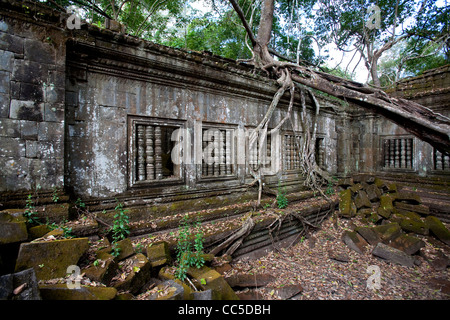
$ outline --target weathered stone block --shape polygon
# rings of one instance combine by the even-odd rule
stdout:
[[[371,208],[371,203],[366,192],[363,190],[359,190],[354,200],[355,206],[356,204],[357,209],[364,207]]]
[[[240,300],[223,277],[217,271],[213,270],[205,266],[199,269],[195,268],[188,268],[188,274],[197,280],[202,290],[206,290],[211,289],[213,293],[213,300]]]
[[[347,217],[351,217],[355,215],[356,215],[356,207],[352,199],[352,193],[350,189],[345,189],[347,190],[343,190],[340,194],[339,207],[340,214]]]
[[[364,252],[366,247],[368,243],[364,240],[364,238],[360,236],[357,232],[353,231],[353,232],[349,231],[345,231],[343,235],[342,239],[347,246],[351,249],[361,254]]]
[[[418,213],[422,215],[429,215],[430,213],[429,207],[425,205],[421,204],[420,205],[416,204],[411,204],[400,202],[395,202],[395,206],[396,208],[401,210],[410,211]]]
[[[0,94],[0,118],[7,118],[9,115],[10,99],[10,95],[4,94]]]
[[[169,263],[171,260],[170,252],[169,250],[168,243],[164,241],[161,241],[148,246],[147,249],[147,257],[149,260],[153,268],[161,267],[165,264]]]
[[[425,218],[425,222],[428,227],[435,236],[443,242],[447,244],[448,245],[450,245],[450,232],[441,221],[437,218],[433,216],[429,216]]]
[[[378,187],[374,184],[370,184],[366,189],[366,192],[368,197],[371,202],[376,201],[378,201],[382,194],[382,193]]]
[[[23,48],[24,38],[8,33],[0,32],[0,49],[14,53],[21,54],[23,54]]]
[[[88,238],[77,238],[73,239],[67,239],[50,241],[22,243],[20,247],[16,264],[15,271],[21,271],[31,267],[35,270],[37,278],[41,280],[63,277],[66,275],[67,268],[71,265],[76,265],[78,261],[88,248]]]
[[[397,192],[395,196],[395,201],[400,201],[405,202],[411,204],[421,204],[422,202],[420,197],[417,193],[413,192],[402,191],[398,192]]]
[[[110,300],[114,299],[117,293],[117,289],[110,287],[92,287],[82,286],[78,289],[69,289],[67,284],[41,284],[39,288],[43,300]]]
[[[0,277],[0,300],[41,300],[40,293],[38,287],[38,282],[34,270],[31,268],[26,270],[12,274],[8,274]]]
[[[389,223],[387,224],[374,227],[373,228],[374,231],[377,232],[378,236],[380,237],[382,241],[387,242],[392,240],[401,234],[401,228],[399,224],[395,222],[396,223]]]
[[[411,232],[422,235],[428,235],[429,231],[427,225],[423,222],[419,220],[415,220],[406,218],[400,221],[400,225],[403,230],[407,232]]]
[[[10,72],[0,71],[0,93],[6,94],[9,95],[10,91]]]
[[[372,252],[373,255],[380,257],[394,263],[402,265],[409,267],[413,267],[414,265],[414,258],[410,255],[398,249],[389,246],[381,242],[377,244],[377,245]]]
[[[0,119],[0,136],[15,138],[19,138],[20,136],[20,122],[19,120],[9,119]]]
[[[111,280],[114,276],[116,272],[118,267],[117,263],[112,255],[104,252],[100,252],[97,256],[96,264],[82,270],[82,273],[85,273],[85,276],[92,280],[100,282],[105,284],[109,284]]]
[[[131,256],[136,253],[135,252],[134,249],[132,245],[131,239],[127,238],[114,243],[119,249],[120,251],[119,256],[116,257],[116,260],[119,261],[123,260]]]
[[[9,51],[1,50],[0,51],[0,71],[4,71],[11,72],[13,71],[14,59],[14,53]]]
[[[10,243],[19,242],[27,240],[28,236],[27,228],[26,223],[24,219],[16,218],[6,213],[0,212],[0,245]]]
[[[425,246],[425,242],[413,236],[405,234],[401,234],[401,235],[391,241],[389,245],[394,248],[398,249],[408,254],[412,255],[419,251],[419,250]]]
[[[393,198],[389,195],[382,195],[380,198],[380,208],[384,209],[384,210],[392,212],[393,208],[394,210],[393,202]]]
[[[147,259],[143,254],[139,253],[122,262],[118,265],[127,266],[130,270],[125,279],[119,279],[118,282],[114,282],[114,287],[119,291],[129,291],[134,294],[135,294],[150,280],[151,276],[151,265],[148,259]],[[119,272],[123,272],[120,269],[119,267]]]
[[[10,113],[9,117],[13,119],[18,119],[34,121],[43,121],[44,105],[43,103],[37,103],[33,101],[25,101],[12,99],[10,106]]]
[[[175,281],[171,280],[167,280],[156,287],[158,288],[157,292],[150,296],[150,300],[183,300],[184,298],[184,290],[183,286]]]
[[[4,157],[15,158],[15,159],[23,157],[25,157],[26,154],[25,141],[21,139],[5,137],[0,137],[0,154]]]
[[[23,82],[21,84],[20,94],[19,99],[23,101],[43,102],[44,100],[44,94],[42,85]]]
[[[382,241],[379,235],[373,228],[367,227],[359,227],[354,230],[358,233],[371,245],[375,245]]]
[[[50,44],[42,41],[27,38],[24,42],[24,53],[27,60],[33,61],[44,64],[55,64],[55,51],[54,47]]]

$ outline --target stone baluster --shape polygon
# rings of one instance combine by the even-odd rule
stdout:
[[[155,139],[154,143],[155,147],[154,149],[155,157],[155,176],[157,180],[161,180],[163,178],[162,161],[162,149],[161,147],[162,143],[161,139],[162,139],[161,127],[160,126],[156,126],[154,131]]]
[[[137,173],[137,177],[139,181],[145,180],[145,150],[144,131],[145,129],[143,125],[137,125]]]
[[[225,151],[226,146],[225,142],[226,142],[225,134],[225,130],[218,130],[219,139],[219,161],[220,171],[220,175],[226,175],[226,149]]]
[[[406,146],[405,144],[408,139],[399,139],[400,141],[399,140],[401,150],[400,153],[401,151],[400,158],[401,156],[400,162],[400,166],[401,168],[405,168],[407,167],[406,162]]]
[[[145,134],[146,140],[146,179],[149,180],[153,180],[155,179],[154,150],[154,130],[153,126],[149,125],[146,128]]]
[[[208,158],[207,152],[208,141],[207,130],[203,130],[202,141],[202,153],[203,157],[202,164],[202,174],[203,176],[207,176],[208,174],[208,162],[207,164]]]
[[[231,156],[232,140],[232,136],[231,131],[227,130],[226,133],[225,149],[226,157],[226,173],[227,175],[231,175],[232,173]]]

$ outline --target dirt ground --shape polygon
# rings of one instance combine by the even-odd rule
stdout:
[[[335,224],[331,217],[322,223],[320,230],[315,230],[295,244],[287,248],[275,250],[258,259],[244,259],[231,262],[231,269],[224,273],[225,278],[237,273],[257,275],[262,274],[271,274],[275,279],[263,287],[241,290],[236,292],[243,298],[271,300],[276,299],[286,299],[281,293],[283,288],[289,289],[296,288],[300,291],[287,299],[305,300],[422,300],[450,300],[450,269],[447,264],[450,254],[450,247],[432,237],[422,237],[426,244],[416,256],[414,268],[393,264],[376,257],[371,254],[373,247],[369,246],[363,255],[348,248],[341,239],[344,230],[351,230],[357,221],[340,219]],[[379,273],[379,283],[375,282]]]

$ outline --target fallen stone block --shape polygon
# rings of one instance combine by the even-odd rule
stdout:
[[[425,242],[416,237],[410,235],[404,234],[402,234],[390,242],[389,246],[393,247],[406,253],[407,254],[412,255],[418,252],[421,248],[425,247]]]
[[[201,268],[194,268],[192,267],[188,269],[188,275],[189,275],[197,280],[201,289],[206,290],[211,289],[212,291],[213,300],[239,300],[239,299],[228,283],[225,281],[224,277],[214,270],[208,267],[204,266]]]
[[[168,264],[171,260],[171,258],[169,250],[168,243],[164,241],[154,243],[148,246],[147,249],[147,257],[149,260],[151,264],[152,268],[162,267],[163,265]]]
[[[119,291],[128,291],[134,294],[138,293],[141,288],[148,282],[151,277],[151,264],[147,258],[143,254],[139,253],[119,263],[119,267],[118,272],[113,279],[111,284]]]
[[[398,249],[392,247],[380,242],[376,246],[371,253],[374,255],[394,263],[410,267],[414,266],[414,258],[410,255]]]
[[[406,211],[410,211],[423,215],[429,215],[430,213],[429,207],[425,205],[421,204],[412,204],[401,202],[395,202],[395,208]]]
[[[400,221],[400,226],[404,231],[408,232],[412,232],[421,235],[428,235],[429,233],[429,229],[428,227],[423,221],[410,219],[409,218],[405,218]]]
[[[73,239],[66,239],[50,241],[42,241],[23,243],[20,246],[15,268],[16,272],[30,268],[34,268],[38,280],[45,280],[55,278],[63,277],[66,275],[67,269],[70,265],[76,265],[81,257],[87,250],[89,246],[88,242],[88,238],[75,238]]]
[[[371,202],[378,201],[382,194],[381,190],[374,184],[370,184],[365,190],[369,199]]]
[[[367,194],[364,190],[359,190],[354,200],[355,204],[358,210],[359,209],[363,207],[370,208],[372,206]]]
[[[5,244],[25,241],[28,239],[28,235],[26,223],[25,219],[19,217],[15,217],[7,213],[0,212],[0,245]]]
[[[65,284],[41,284],[39,287],[43,300],[111,300],[115,298],[117,293],[117,289],[110,287],[92,287],[82,286],[78,289],[71,289]]]
[[[356,232],[354,231],[345,231],[342,239],[347,246],[351,249],[361,254],[365,251],[365,247],[366,247],[368,243]]]
[[[33,268],[31,268],[26,270],[12,274],[4,275],[0,277],[0,300],[41,300],[41,296],[39,291],[37,278]]]
[[[133,247],[132,242],[130,238],[125,238],[125,239],[118,241],[114,244],[112,245],[115,245],[120,249],[119,254],[116,258],[117,261],[121,261],[125,259],[126,259],[134,254],[135,254],[134,248]]]
[[[345,188],[349,187],[350,186],[354,184],[352,183],[354,183],[352,178],[343,178],[338,180],[337,185],[338,186]]]
[[[434,216],[429,216],[425,218],[425,223],[428,227],[431,232],[440,240],[448,245],[450,245],[450,232],[440,220]]]
[[[409,204],[421,204],[422,202],[420,197],[417,193],[413,192],[404,191],[400,191],[396,193],[395,197],[395,201],[398,201],[405,202]]]
[[[352,199],[352,193],[350,189],[347,189],[340,192],[339,209],[340,214],[345,217],[352,217],[356,215],[356,209],[357,209]]]
[[[275,277],[269,274],[256,274],[252,275],[248,274],[237,273],[230,276],[225,279],[229,285],[233,288],[237,287],[241,288],[250,287],[261,287],[265,286],[272,281],[275,280]]]
[[[380,205],[379,207],[387,211],[392,212],[393,208],[394,210],[393,201],[393,197],[389,195],[382,195],[380,198]]]
[[[157,286],[155,292],[150,295],[149,299],[152,300],[183,300],[184,294],[184,289],[182,285],[172,280],[168,280],[158,285]]]
[[[375,245],[382,241],[379,235],[373,228],[369,227],[359,227],[354,230],[359,234],[371,245]]]
[[[273,288],[273,294],[282,300],[287,300],[297,295],[303,291],[302,285],[298,284],[293,284],[291,285],[287,285],[280,288]]]
[[[105,252],[101,252],[96,255],[96,260],[93,265],[89,267],[82,270],[81,273],[84,273],[86,277],[94,281],[100,282],[104,284],[109,284],[111,280],[114,276],[117,270],[118,266],[117,262],[115,261],[114,256]]]
[[[402,231],[401,227],[398,223],[394,222],[395,223],[390,223],[374,227],[373,226],[373,230],[376,232],[383,242],[388,242],[394,239],[400,235]]]

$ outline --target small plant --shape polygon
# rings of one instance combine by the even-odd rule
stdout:
[[[330,196],[335,194],[336,192],[334,188],[334,186],[337,182],[337,178],[335,177],[333,177],[331,181],[328,182],[327,187],[325,193],[326,195],[330,195]]]
[[[52,201],[56,203],[57,202],[58,202],[60,198],[59,197],[58,191],[56,185],[54,188],[53,186]]]
[[[37,215],[37,211],[36,211],[33,198],[31,194],[30,193],[27,197],[25,208],[23,215],[27,220],[27,223],[32,224],[38,224],[40,223],[39,218],[35,215]]]
[[[47,222],[47,224],[50,229],[50,230],[61,229],[63,232],[63,237],[66,238],[73,238],[74,236],[72,233],[72,227],[68,227],[63,224],[59,224],[59,225],[55,223],[51,223],[51,224]],[[65,220],[64,224],[66,222]]]
[[[285,187],[281,188],[281,184],[279,182],[278,187],[278,193],[276,199],[278,208],[281,209],[282,209],[286,208],[288,204],[288,200],[286,197],[286,189]]]
[[[128,215],[126,214],[128,210],[125,210],[122,203],[118,203],[115,208],[115,212],[113,224],[110,231],[112,232],[113,246],[112,255],[117,257],[120,253],[120,249],[117,245],[117,242],[126,238],[130,232],[129,219]]]
[[[177,250],[177,268],[174,275],[183,282],[187,276],[187,271],[189,267],[201,268],[204,264],[203,251],[203,234],[200,228],[200,223],[198,220],[194,226],[195,230],[195,235],[192,235],[191,230],[191,223],[189,223],[188,217],[185,215],[180,224],[176,250]],[[192,237],[194,241],[192,246]]]

